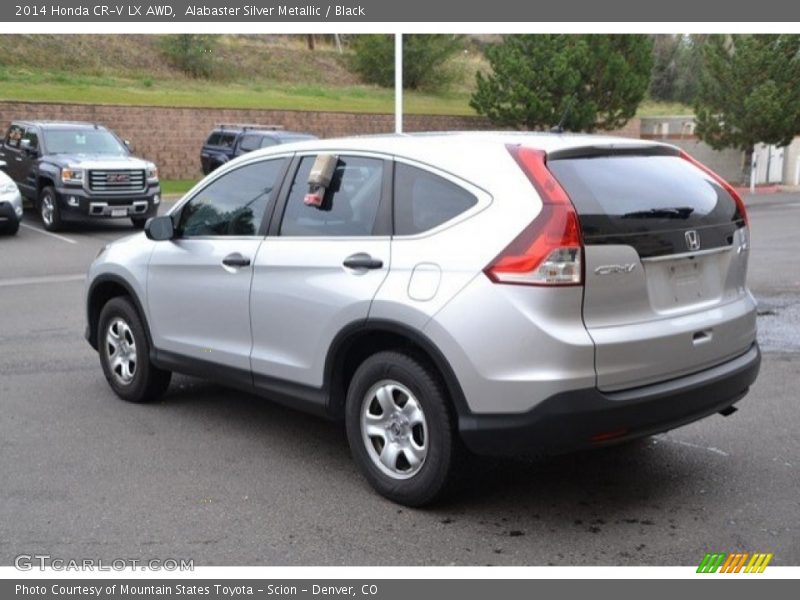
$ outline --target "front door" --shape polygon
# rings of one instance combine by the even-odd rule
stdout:
[[[255,259],[263,238],[262,224],[276,196],[288,159],[280,158],[253,162],[218,176],[181,206],[177,216],[176,240],[157,242],[149,264],[147,297],[154,345],[159,351],[179,358],[211,363],[238,371],[244,380],[250,379],[250,353],[252,342],[250,323],[250,290]]]

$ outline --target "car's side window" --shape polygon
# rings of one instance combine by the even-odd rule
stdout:
[[[35,129],[27,129],[22,139],[29,141],[29,147],[32,151],[38,149],[38,135]]]
[[[373,234],[381,198],[383,183],[383,161],[379,159],[351,156],[339,156],[331,183],[319,204],[307,204],[305,200],[309,190],[308,178],[316,157],[308,156],[302,159],[293,180],[280,228],[280,236],[368,236]]]
[[[18,148],[21,140],[24,133],[24,129],[18,125],[12,125],[9,129],[7,133],[6,140],[6,145],[13,148]]]
[[[261,139],[260,148],[264,148],[272,146],[277,145],[277,141],[273,138],[269,136],[265,136]]]
[[[474,195],[456,184],[426,170],[398,162],[395,167],[394,188],[394,213],[395,235],[412,235],[430,230],[452,219],[476,205],[478,200]]]
[[[285,159],[281,158],[258,162],[240,167],[223,175],[201,190],[182,208],[178,228],[181,237],[188,238],[200,236],[252,236],[257,234],[263,218],[273,198],[273,191],[280,183],[280,177],[284,169]]]
[[[244,152],[249,152],[259,148],[260,138],[262,136],[251,134],[242,137],[239,147]]]

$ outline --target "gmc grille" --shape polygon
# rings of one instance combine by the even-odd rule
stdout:
[[[139,192],[144,191],[146,184],[145,170],[91,170],[89,173],[89,189],[94,192],[105,193]]]

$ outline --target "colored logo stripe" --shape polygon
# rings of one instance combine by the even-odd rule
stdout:
[[[754,554],[744,571],[746,573],[763,573],[766,567],[773,557],[773,553],[758,553]]]
[[[706,553],[697,570],[698,573],[715,573],[726,557],[726,553],[713,553],[715,554]]]
[[[763,573],[769,563],[773,557],[773,553],[706,553],[703,559],[697,569],[697,573],[736,573],[742,572],[747,573]]]

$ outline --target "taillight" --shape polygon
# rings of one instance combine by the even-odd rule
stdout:
[[[717,182],[733,199],[736,204],[738,211],[746,227],[749,225],[746,208],[742,198],[734,188],[730,184],[704,164],[700,162],[686,152],[681,149],[680,157],[689,162],[704,172]]]
[[[536,189],[543,203],[542,211],[485,269],[486,274],[493,282],[528,285],[557,286],[582,284],[582,247],[579,221],[573,205],[565,191],[546,167],[546,156],[543,151],[517,146],[508,145],[508,150]]]

